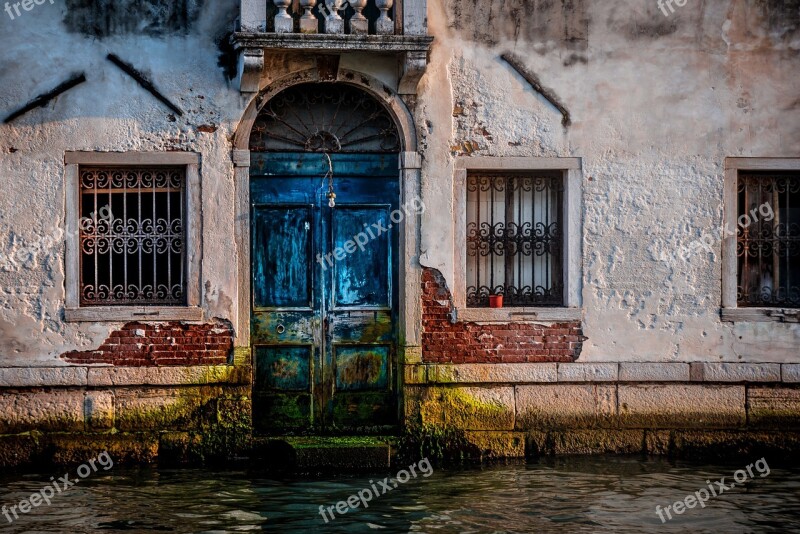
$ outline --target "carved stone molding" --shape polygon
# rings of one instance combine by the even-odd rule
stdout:
[[[232,160],[235,167],[239,167],[250,168],[250,151],[243,149],[232,149]]]
[[[404,56],[402,66],[402,72],[397,92],[401,95],[412,95],[416,94],[418,84],[426,69],[428,61],[428,51],[407,51]]]
[[[240,83],[240,91],[243,93],[254,93],[259,91],[259,80],[264,67],[264,50],[260,48],[245,48],[240,50],[239,59],[238,72]]]

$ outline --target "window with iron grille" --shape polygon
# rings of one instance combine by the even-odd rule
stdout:
[[[564,289],[562,265],[563,251],[562,211],[564,184],[564,174],[561,170],[519,173],[467,173],[467,290],[466,301],[468,307],[488,307],[490,295],[503,295],[503,306],[564,306]]]
[[[737,182],[738,209],[737,246],[736,250],[738,265],[737,290],[737,305],[741,307],[773,307],[800,308],[800,172],[785,173],[767,172],[748,172],[739,174]]]
[[[185,166],[135,167],[81,167],[79,171],[80,197],[80,306],[115,305],[163,305],[181,306],[186,304],[186,280],[184,215],[185,211]]]

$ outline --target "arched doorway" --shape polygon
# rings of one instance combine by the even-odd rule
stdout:
[[[391,115],[373,96],[351,85],[328,83],[304,83],[287,88],[270,99],[257,115],[250,134],[251,344],[255,369],[253,412],[255,430],[265,433],[309,431],[385,432],[397,424],[398,238],[399,188],[398,155],[401,149],[400,137]]]

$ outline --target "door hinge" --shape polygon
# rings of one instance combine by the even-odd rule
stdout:
[[[777,309],[773,310],[767,310],[767,316],[777,318],[780,322],[787,323],[800,323],[800,309]]]

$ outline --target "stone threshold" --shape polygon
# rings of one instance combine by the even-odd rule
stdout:
[[[147,386],[167,386],[223,384],[246,385],[251,383],[252,368],[248,366],[218,365],[202,365],[197,366],[131,367],[97,366],[22,367],[0,367],[0,388],[61,387]]]
[[[392,448],[388,437],[355,436],[287,436],[285,437],[254,437],[250,453],[251,459],[256,459],[261,467],[298,472],[345,472],[378,471],[387,469],[391,466]]]
[[[653,362],[597,362],[593,363],[532,363],[408,364],[404,367],[405,384],[472,384],[492,383],[505,384],[607,382],[697,382],[720,383],[800,383],[800,363],[768,363],[672,362],[667,363]]]

